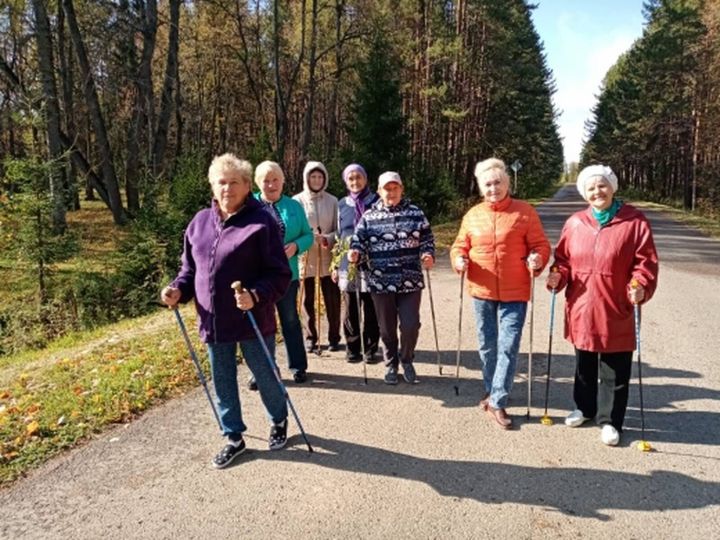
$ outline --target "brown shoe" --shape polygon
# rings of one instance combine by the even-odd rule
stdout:
[[[512,420],[506,413],[505,409],[501,408],[495,408],[489,405],[488,404],[486,411],[489,416],[502,428],[508,430],[512,428]]]
[[[482,399],[480,400],[480,404],[479,404],[482,410],[487,411],[488,405],[489,407],[490,394],[486,393]]]

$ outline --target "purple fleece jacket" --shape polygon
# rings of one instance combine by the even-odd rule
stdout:
[[[276,332],[275,304],[285,293],[290,283],[291,273],[277,225],[272,218],[263,208],[261,203],[249,195],[240,211],[223,222],[214,201],[212,207],[198,212],[187,227],[185,234],[181,268],[172,285],[181,291],[181,303],[194,298],[199,321],[199,334],[205,343],[231,342],[257,338],[249,320],[236,305],[231,284],[238,279],[244,287],[254,291],[259,299],[252,311],[263,337]]]

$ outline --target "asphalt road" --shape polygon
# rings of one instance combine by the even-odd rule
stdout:
[[[536,293],[531,420],[526,420],[528,331],[526,327],[509,413],[515,418],[517,429],[503,433],[478,408],[481,390],[471,305],[466,297],[463,314],[462,365],[458,397],[454,393],[460,286],[445,257],[431,274],[444,374],[438,373],[429,302],[425,296],[417,364],[420,384],[389,387],[382,383],[382,365],[368,365],[369,385],[363,385],[362,365],[344,363],[343,352],[310,358],[311,382],[288,388],[316,452],[310,455],[291,420],[289,448],[270,453],[265,445],[268,429],[257,394],[241,390],[249,449],[232,468],[217,472],[209,461],[223,444],[201,389],[154,409],[132,424],[115,428],[82,447],[58,457],[0,493],[0,538],[15,538],[675,538],[720,538],[720,378],[718,367],[720,300],[720,244],[656,212],[649,212],[660,254],[661,272],[657,294],[644,309],[642,334],[646,437],[655,450],[645,454],[634,447],[640,436],[639,395],[635,376],[621,445],[612,449],[601,444],[597,425],[566,429],[561,420],[572,408],[573,352],[562,338],[563,297],[557,299],[549,409],[555,425],[540,425],[544,396],[550,296],[539,279]],[[553,243],[567,216],[584,205],[570,186],[539,209]]]

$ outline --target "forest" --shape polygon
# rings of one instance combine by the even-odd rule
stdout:
[[[717,219],[720,200],[720,2],[716,0],[653,0],[645,3],[646,26],[642,35],[606,74],[604,85],[587,126],[587,136],[580,162],[603,162],[612,164],[624,185],[648,198],[666,202],[678,202],[687,210],[700,211]]]
[[[183,228],[193,214],[209,202],[206,169],[212,156],[229,150],[255,164],[269,158],[279,162],[286,173],[288,194],[301,190],[301,170],[308,159],[324,161],[331,175],[330,192],[344,195],[340,172],[351,160],[364,164],[372,182],[382,170],[398,170],[406,181],[408,195],[423,208],[435,224],[457,219],[477,195],[472,175],[474,162],[492,156],[523,163],[515,194],[523,198],[542,195],[579,164],[565,165],[552,97],[556,87],[531,17],[534,3],[519,0],[0,0],[0,277],[6,285],[0,297],[0,355],[45,344],[51,337],[153,310],[159,288],[177,267]],[[718,169],[720,49],[718,38],[720,0],[653,0],[645,3],[646,27],[642,36],[608,73],[588,126],[580,165],[601,160],[618,171],[623,188],[648,199],[681,202],[685,207],[713,215],[720,204]],[[99,210],[110,226],[92,222],[80,231],[72,225],[87,208]],[[111,244],[101,265],[88,256],[88,245]]]

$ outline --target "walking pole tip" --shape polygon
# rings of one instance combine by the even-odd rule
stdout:
[[[650,452],[654,451],[650,443],[644,440],[639,440],[636,446],[637,450],[641,451],[642,452]]]
[[[552,419],[548,415],[544,415],[541,419],[541,424],[547,426],[552,426],[554,423]]]

